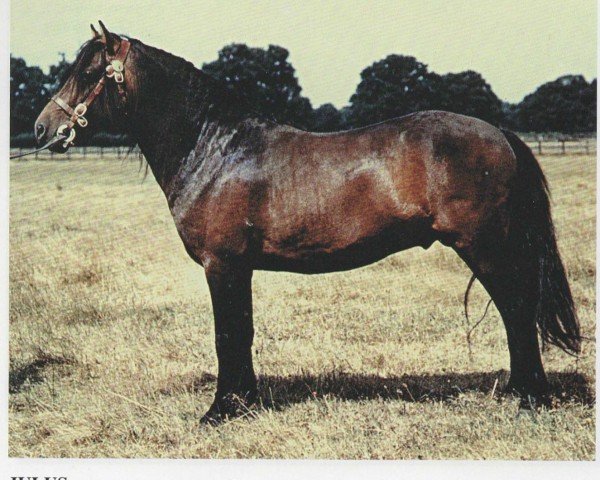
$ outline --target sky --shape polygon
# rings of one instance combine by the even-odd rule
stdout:
[[[91,36],[90,23],[101,19],[111,31],[122,33],[185,58],[199,67],[217,57],[217,53],[226,43],[239,42],[258,48],[274,44],[287,48],[303,92],[315,106],[329,102],[339,107],[346,105],[360,80],[360,72],[366,67],[392,53],[414,56],[439,74],[470,69],[480,72],[502,100],[517,102],[540,85],[565,74],[582,74],[589,80],[596,77],[597,61],[597,0],[411,0],[281,1],[199,0],[195,1],[39,0],[12,0],[11,5],[10,49],[12,54],[24,58],[28,64],[41,66],[45,70],[59,60],[58,52],[64,52],[71,60],[80,45]]]

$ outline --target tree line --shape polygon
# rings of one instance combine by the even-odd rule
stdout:
[[[501,101],[480,73],[471,70],[441,75],[429,70],[427,65],[410,56],[392,54],[370,65],[361,72],[361,79],[347,106],[340,109],[329,103],[314,108],[308,98],[303,95],[295,70],[289,60],[289,52],[283,47],[271,45],[267,48],[252,48],[244,44],[230,44],[219,51],[217,60],[202,65],[202,70],[245,101],[238,104],[248,116],[258,115],[304,129],[325,132],[359,127],[421,110],[440,109],[480,118],[498,126],[522,132],[557,132],[571,134],[596,131],[596,79],[588,83],[582,75],[567,75],[543,84],[517,104]],[[22,58],[10,56],[10,124],[11,146],[30,146],[33,142],[33,124],[36,117],[57,89],[61,79],[69,65],[63,54],[59,62],[50,67],[48,75],[36,66],[28,66]],[[122,144],[124,138],[105,132],[96,135],[92,141],[97,145]]]

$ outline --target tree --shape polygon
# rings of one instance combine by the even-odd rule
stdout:
[[[538,132],[549,131],[569,133],[596,131],[596,104],[597,100],[596,87],[596,79],[589,84],[582,75],[566,75],[540,86],[531,94],[527,95],[519,105],[519,122],[521,130]]]
[[[223,48],[218,54],[217,60],[203,65],[202,70],[226,87],[234,97],[243,100],[236,104],[236,108],[245,110],[246,116],[259,115],[302,128],[310,127],[312,118],[312,107],[309,100],[301,95],[301,88],[295,75],[295,70],[288,60],[289,52],[281,47],[270,45],[267,49],[251,48],[244,44],[232,44]]]
[[[376,62],[361,73],[361,81],[350,100],[352,109],[350,121],[353,126],[359,126],[422,110],[439,109],[481,118],[493,124],[499,124],[502,119],[502,103],[479,73],[470,70],[458,73],[450,73],[441,76],[428,70],[428,66],[409,56],[391,55],[380,61]]]
[[[50,91],[48,82],[48,78],[39,67],[33,67],[27,66],[26,62],[21,58],[13,57],[11,54],[10,59],[10,135],[33,132],[33,125],[35,120],[50,98]]]
[[[313,111],[313,119],[312,130],[319,132],[327,132],[338,131],[344,129],[344,119],[341,111],[337,110],[335,106],[330,103],[325,103]]]
[[[510,130],[515,131],[521,131],[519,119],[519,105],[506,102],[502,102],[502,113],[501,126]]]
[[[492,90],[491,87],[478,72],[470,70],[458,73],[449,73],[440,77],[441,80],[439,84],[440,108],[451,112],[458,113],[482,119],[497,126],[502,121],[502,103]]]
[[[51,92],[53,94],[58,91],[60,85],[63,80],[66,73],[71,64],[71,63],[66,61],[66,57],[64,52],[60,52],[59,54],[61,58],[57,65],[51,65],[49,71],[48,79]]]
[[[437,96],[440,84],[440,76],[427,70],[427,66],[411,56],[390,55],[384,59],[374,63],[361,72],[361,81],[357,87],[356,93],[350,98],[351,111],[349,121],[352,126],[361,126],[417,111],[439,107],[441,99]]]

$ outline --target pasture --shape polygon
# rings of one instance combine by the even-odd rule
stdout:
[[[585,337],[580,359],[571,358],[552,346],[544,354],[545,366],[554,389],[553,408],[536,411],[519,410],[517,398],[500,395],[508,376],[508,355],[503,324],[494,306],[472,334],[469,348],[462,299],[471,272],[452,251],[436,243],[430,250],[412,249],[356,271],[315,276],[259,272],[254,275],[255,363],[262,402],[245,416],[216,428],[197,424],[213,399],[216,371],[211,304],[203,271],[186,254],[175,229],[164,198],[150,172],[145,182],[137,160],[83,159],[11,162],[10,209],[10,346],[9,455],[19,457],[324,458],[363,459],[593,459],[595,455],[595,262],[596,163],[593,155],[540,157],[553,193],[554,220]],[[476,282],[470,300],[471,326],[480,318],[489,297]]]

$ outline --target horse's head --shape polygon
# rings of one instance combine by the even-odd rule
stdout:
[[[131,93],[135,82],[133,71],[134,55],[130,53],[130,41],[112,33],[100,21],[100,33],[92,26],[93,38],[82,46],[74,62],[65,73],[59,90],[37,118],[34,128],[37,142],[41,145],[60,137],[64,139],[53,145],[50,150],[65,152],[73,143],[91,135],[100,128],[122,123],[127,107],[131,102]]]

